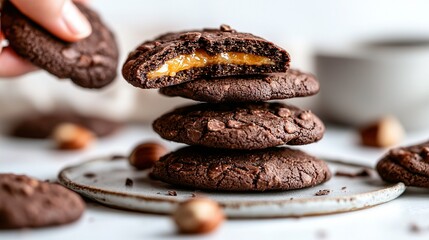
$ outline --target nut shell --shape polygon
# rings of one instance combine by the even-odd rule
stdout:
[[[52,137],[55,141],[58,149],[67,150],[76,150],[83,149],[87,147],[95,140],[95,136],[93,132],[81,126],[75,124],[69,123],[64,123],[59,125],[55,128],[53,132]]]
[[[218,203],[212,200],[205,198],[196,198],[185,201],[179,205],[173,215],[173,219],[177,225],[178,229],[181,233],[194,234],[202,234],[211,232],[218,228],[224,220],[225,216],[221,208]]]
[[[360,132],[361,141],[362,145],[374,147],[384,148],[393,146],[399,144],[402,139],[404,138],[405,132],[400,122],[395,118],[391,116],[380,118],[380,119],[360,129],[359,134]]]
[[[158,161],[161,157],[167,153],[167,149],[162,145],[158,143],[154,142],[145,142],[136,146],[131,153],[128,159],[130,164],[131,165],[135,167],[136,169],[141,170],[147,169],[152,167],[156,161]]]

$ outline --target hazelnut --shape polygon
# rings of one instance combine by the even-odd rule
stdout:
[[[155,163],[157,161],[164,155],[167,153],[167,149],[162,145],[158,143],[152,142],[145,142],[147,143],[142,143],[136,146],[131,153],[128,159],[130,164],[136,168],[140,170],[151,168]]]
[[[361,144],[374,147],[390,147],[397,144],[404,138],[405,132],[402,126],[399,121],[395,118],[391,116],[387,116],[380,119],[375,122],[364,127],[360,129]]]
[[[69,123],[64,123],[57,126],[54,130],[52,136],[56,143],[59,149],[68,150],[72,150],[83,149],[90,145],[95,139],[94,134],[89,130],[85,128],[75,124]]]
[[[173,218],[180,232],[189,234],[208,233],[216,229],[224,221],[225,217],[223,212],[221,208],[218,203],[212,200],[205,198],[194,198],[181,203],[180,203],[176,210],[173,214]]]

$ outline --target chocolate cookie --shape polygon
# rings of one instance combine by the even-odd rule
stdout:
[[[76,84],[82,87],[89,88],[100,88],[105,86],[112,82],[116,76],[116,72],[118,63],[118,48],[114,37],[112,33],[104,24],[96,13],[83,4],[75,3],[80,10],[88,19],[92,27],[92,33],[89,37],[74,43],[65,42],[54,36],[18,11],[9,1],[5,1],[1,16],[1,28],[5,36],[9,41],[10,47],[22,57],[60,78],[69,78]]]
[[[390,182],[402,182],[407,185],[411,186],[424,187],[429,188],[429,142],[422,143],[423,144],[393,149],[379,161],[376,168],[383,180]]]
[[[47,138],[51,135],[54,129],[59,125],[63,123],[73,123],[84,127],[92,131],[96,136],[101,137],[108,136],[116,131],[120,128],[121,124],[113,121],[97,117],[82,116],[80,115],[69,113],[52,113],[48,114],[45,114],[33,116],[23,119],[17,122],[12,128],[11,135],[16,137],[40,139]]]
[[[59,185],[40,181],[23,175],[5,174],[0,174],[0,229],[33,228],[65,224],[75,221],[80,218],[85,208],[85,204],[79,195]]]
[[[284,144],[296,145],[307,144],[320,140],[323,136],[324,126],[320,119],[310,112],[291,106],[279,103],[247,103],[213,104],[205,103],[179,108],[158,118],[153,124],[153,128],[159,135],[165,139],[185,143],[191,145],[202,145],[208,147],[231,149],[259,149],[276,146]]]
[[[142,88],[160,88],[194,80],[203,77],[219,77],[235,75],[245,75],[278,72],[285,72],[288,68],[290,59],[289,55],[285,50],[266,40],[248,33],[237,32],[226,25],[222,25],[219,30],[215,29],[207,29],[183,32],[168,33],[153,40],[144,42],[135,50],[129,54],[128,58],[123,66],[122,73],[125,79],[134,86]]]
[[[319,90],[319,83],[313,75],[304,73],[297,70],[289,70],[285,73],[275,73],[251,76],[242,76],[219,78],[212,79],[208,78],[193,81],[160,89],[160,93],[169,96],[179,96],[199,101],[214,103],[231,102],[265,101],[275,99],[281,99],[307,96],[316,94]]]
[[[282,147],[250,151],[217,149],[193,146],[189,146],[164,156],[156,163],[151,173],[155,178],[171,184],[197,189],[227,191],[253,191],[286,190],[297,189],[314,186],[322,183],[330,179],[331,173],[326,163],[301,151]]]

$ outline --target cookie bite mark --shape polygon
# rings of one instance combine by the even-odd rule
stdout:
[[[236,75],[246,75],[276,72],[284,72],[288,69],[290,60],[289,55],[285,50],[266,40],[248,33],[241,33],[229,28],[222,27],[218,29],[206,29],[194,31],[169,33],[161,36],[152,41],[144,42],[135,50],[129,54],[128,58],[123,66],[122,73],[125,79],[133,85],[142,88],[159,88],[178,84],[200,78],[204,76],[211,77],[220,77]]]

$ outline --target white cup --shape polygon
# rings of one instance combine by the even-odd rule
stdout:
[[[320,100],[320,112],[326,119],[345,124],[355,126],[362,125],[386,115],[395,115],[408,130],[414,130],[424,128],[429,128],[429,39],[425,40],[409,40],[378,42],[331,48],[317,51],[316,56],[316,73],[321,83]]]

